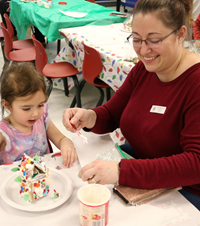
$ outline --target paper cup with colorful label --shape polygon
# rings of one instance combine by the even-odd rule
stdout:
[[[79,189],[77,194],[79,201],[79,221],[81,226],[91,226],[95,225],[102,226],[106,226],[108,223],[108,212],[109,202],[111,195],[111,194],[110,190],[106,187],[102,185],[98,184],[89,184],[84,186]]]

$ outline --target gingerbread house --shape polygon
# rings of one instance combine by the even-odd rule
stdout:
[[[34,157],[34,158],[30,157],[25,154],[24,154],[21,161],[19,168],[19,177],[21,178],[20,185],[20,195],[25,199],[23,200],[28,201],[30,202],[35,201],[45,196],[49,193],[50,189],[49,169],[46,167],[45,162],[41,161],[40,161],[38,157]]]

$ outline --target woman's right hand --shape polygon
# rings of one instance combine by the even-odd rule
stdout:
[[[74,108],[69,108],[64,111],[63,120],[63,124],[66,128],[68,130],[72,132],[73,132],[77,131],[71,126],[73,125],[79,130],[84,127],[85,127],[89,129],[93,128],[96,122],[96,116],[97,118],[95,111],[94,111],[90,109]]]
[[[4,150],[6,146],[6,139],[2,134],[1,132],[0,135],[0,152]]]

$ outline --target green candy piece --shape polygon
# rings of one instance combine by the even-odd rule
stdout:
[[[27,201],[28,201],[30,196],[27,194],[24,195],[24,200]]]
[[[21,177],[19,176],[17,177],[16,177],[14,181],[17,182],[21,182]]]
[[[39,156],[36,155],[34,158],[35,161],[38,161],[39,160]]]
[[[16,172],[19,171],[19,167],[16,167],[11,169],[12,172]]]
[[[58,199],[60,197],[56,195],[58,194],[57,193],[54,193],[54,199]]]

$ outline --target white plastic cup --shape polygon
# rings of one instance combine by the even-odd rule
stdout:
[[[88,226],[97,225],[106,226],[108,223],[108,214],[109,202],[111,195],[111,194],[110,190],[106,187],[102,185],[98,184],[89,184],[82,187],[78,190],[77,194],[79,201],[79,221],[81,226]]]

